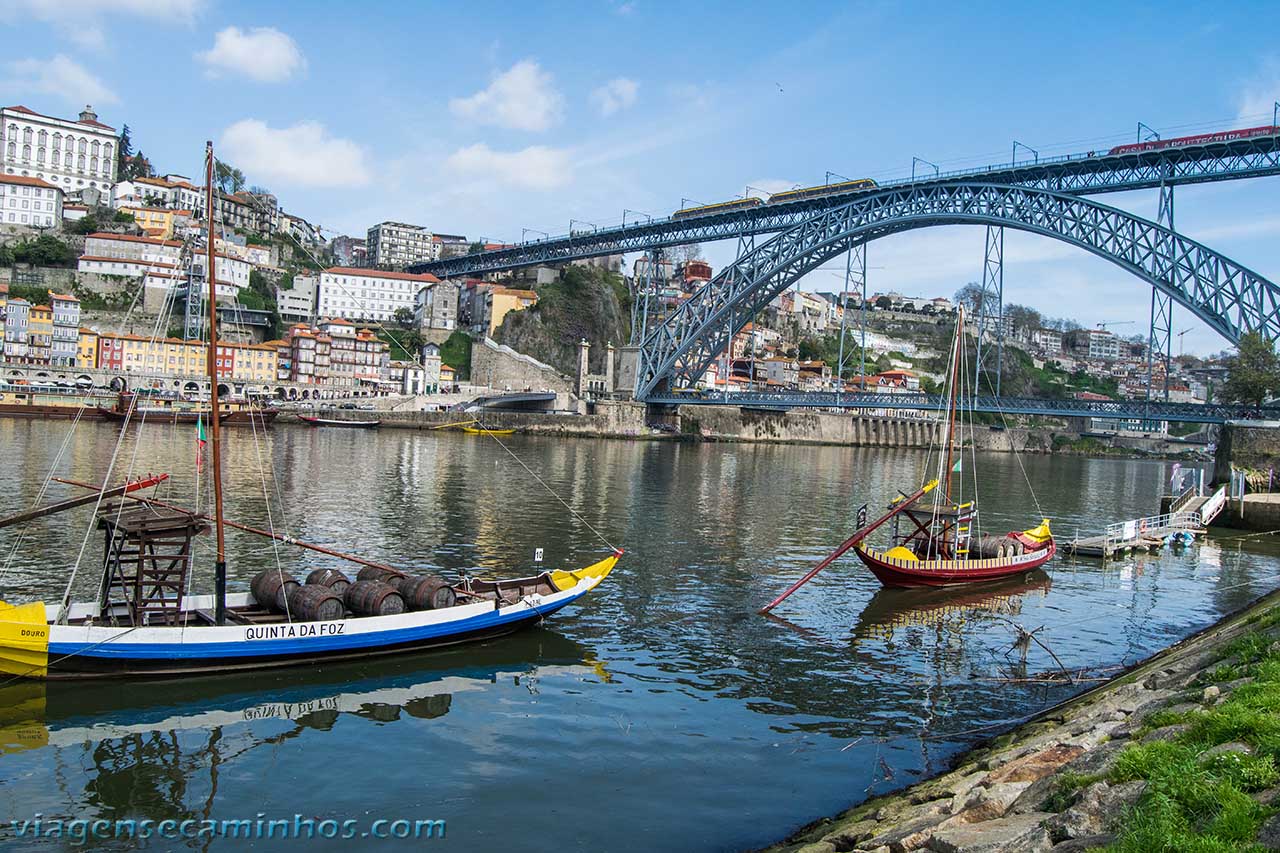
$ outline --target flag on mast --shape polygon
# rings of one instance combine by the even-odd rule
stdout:
[[[203,465],[203,451],[206,444],[206,439],[202,413],[197,415],[196,434],[196,469],[198,473],[202,471]]]
[[[962,457],[958,457],[955,462],[951,469],[952,472],[959,473],[961,472],[962,464]]]

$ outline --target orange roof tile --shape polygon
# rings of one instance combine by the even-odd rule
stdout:
[[[118,240],[128,242],[138,242],[156,245],[163,245],[173,247],[182,247],[182,242],[169,240],[169,241],[152,238],[106,232],[96,232],[88,235],[87,239],[92,238],[114,240]]]
[[[0,183],[14,184],[32,186],[50,189],[61,189],[61,188],[37,178],[0,173]]]
[[[440,282],[437,277],[429,273],[421,274],[414,274],[401,272],[353,268],[335,267],[324,270],[327,273],[366,277],[395,279],[428,282]]]

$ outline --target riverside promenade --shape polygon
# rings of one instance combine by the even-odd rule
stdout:
[[[1066,853],[1094,850],[1280,850],[1280,652],[1280,591],[1139,664],[1109,682],[1042,713],[1017,728],[957,758],[952,771],[862,804],[834,818],[817,822],[769,850],[778,853],[833,853],[837,851],[971,853]]]

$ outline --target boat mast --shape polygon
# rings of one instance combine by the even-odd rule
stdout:
[[[957,316],[956,333],[952,356],[953,366],[949,390],[948,411],[948,418],[946,440],[945,486],[944,490],[947,500],[951,502],[951,480],[954,451],[954,432],[960,356],[962,343],[964,311],[963,306],[957,306]]]
[[[208,288],[209,338],[207,356],[207,372],[210,382],[210,415],[212,472],[216,545],[215,576],[215,620],[217,625],[225,625],[226,611],[226,567],[220,444],[220,411],[216,364],[218,344],[216,306],[215,240],[213,199],[215,164],[212,141],[206,141],[206,190],[207,252],[206,273]]]

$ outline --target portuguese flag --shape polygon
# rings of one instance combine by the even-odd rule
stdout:
[[[196,468],[197,472],[201,472],[203,468],[203,451],[206,444],[206,439],[202,414],[198,414],[196,428]]]

